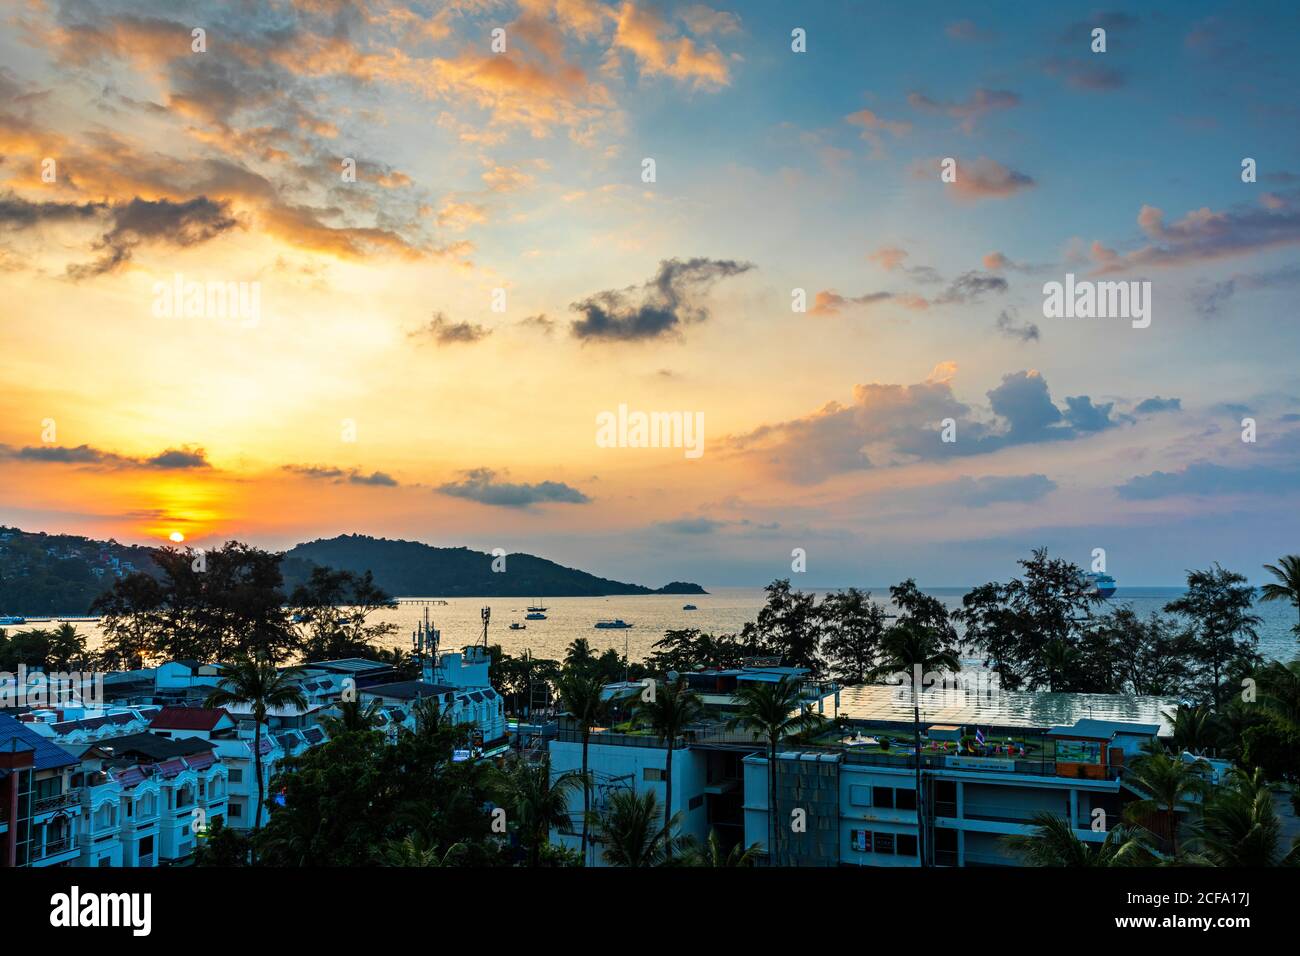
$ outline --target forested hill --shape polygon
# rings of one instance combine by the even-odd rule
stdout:
[[[464,548],[437,548],[418,542],[353,535],[343,535],[297,545],[286,553],[283,570],[290,586],[307,577],[312,564],[357,572],[372,571],[377,584],[394,596],[431,596],[540,597],[707,593],[698,585],[676,581],[658,589],[606,579],[528,554],[509,554],[505,559],[505,572],[492,571],[493,555]]]
[[[493,556],[465,548],[437,548],[417,542],[350,535],[300,544],[286,551],[282,565],[285,594],[308,579],[314,564],[361,573],[372,570],[377,584],[393,596],[426,596],[543,597],[642,594],[704,594],[700,585],[676,581],[657,589],[610,580],[523,553],[507,556],[505,573],[492,572]],[[116,580],[136,571],[157,574],[159,570],[152,557],[155,549],[69,535],[54,535],[0,526],[0,616],[77,616],[86,614],[95,598],[112,587]]]

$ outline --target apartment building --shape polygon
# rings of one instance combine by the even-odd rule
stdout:
[[[80,856],[78,837],[82,808],[78,791],[73,783],[73,776],[79,765],[78,758],[9,715],[0,713],[0,866],[13,867],[73,866]]]

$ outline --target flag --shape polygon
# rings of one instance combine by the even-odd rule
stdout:
[[[982,746],[985,742],[985,738],[981,728],[977,728],[975,736],[978,744]]]

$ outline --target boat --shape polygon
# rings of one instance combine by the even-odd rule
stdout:
[[[4,626],[21,625],[27,623],[27,618],[20,616],[4,616],[0,618],[0,626]]]
[[[535,611],[525,615],[525,620],[543,620],[547,619],[545,614],[537,611]]]
[[[522,623],[518,622],[513,622],[509,625],[509,629],[514,630],[521,630],[526,629],[526,625]]]
[[[1114,595],[1117,589],[1116,579],[1107,574],[1092,573],[1086,576],[1091,586],[1087,594],[1104,599],[1108,599]]]
[[[691,611],[698,610],[697,606],[693,604],[687,604],[683,606],[682,610],[687,611]]]
[[[549,609],[545,606],[540,605],[540,600],[539,603],[535,605],[527,607],[527,612],[533,612],[540,613],[544,612]]]
[[[598,629],[626,629],[634,626],[620,619],[611,620],[599,621],[593,626]]]

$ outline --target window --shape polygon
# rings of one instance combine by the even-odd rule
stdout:
[[[871,788],[866,786],[856,785],[850,787],[849,801],[851,805],[868,807],[871,806]]]
[[[852,847],[859,852],[873,852],[873,843],[871,831],[861,830],[853,830],[850,835]]]
[[[237,803],[231,803],[228,807],[228,811],[231,818],[242,818],[242,805]]]
[[[875,807],[890,808],[894,808],[894,792],[891,788],[883,787],[874,787],[872,793],[872,801]]]
[[[242,769],[236,768],[230,768],[228,776],[229,782],[233,784],[243,782],[243,774]]]
[[[897,855],[914,857],[917,856],[917,837],[913,835],[903,834],[899,834],[896,838],[896,843]]]
[[[643,772],[643,780],[650,782],[663,782],[666,778],[663,768],[646,767]]]
[[[895,792],[896,801],[895,805],[898,810],[916,810],[916,792],[912,789],[900,789]]]
[[[874,836],[875,852],[883,854],[893,854],[895,851],[895,835],[891,833],[876,832]]]
[[[141,855],[147,855],[153,853],[154,843],[154,837],[151,835],[140,838],[138,846],[138,853]]]

